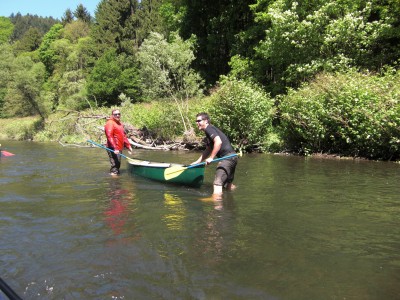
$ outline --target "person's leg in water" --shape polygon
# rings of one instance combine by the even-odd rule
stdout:
[[[121,156],[109,151],[107,151],[108,155],[109,155],[109,159],[111,166],[110,170],[110,174],[114,176],[119,175],[120,172],[119,169],[121,165]]]
[[[232,183],[234,178],[234,174],[237,162],[237,157],[232,159],[224,160],[218,163],[218,166],[217,166],[213,184],[213,193],[211,197],[201,199],[204,201],[221,201],[223,193],[224,185],[227,190],[233,190],[237,187]]]
[[[221,194],[224,192],[223,191],[224,186],[226,190],[232,190],[236,189],[236,187],[233,183],[235,171],[237,163],[237,158],[232,158],[234,159],[230,159],[222,161],[218,164],[216,171],[214,182],[214,194]]]

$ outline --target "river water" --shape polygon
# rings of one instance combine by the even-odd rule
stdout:
[[[0,276],[23,299],[293,299],[400,299],[400,165],[395,163],[346,160],[333,160],[260,154],[245,155],[239,159],[235,181],[238,189],[224,194],[222,203],[207,200],[211,193],[215,165],[207,166],[204,185],[197,189],[158,183],[128,174],[124,161],[121,176],[114,178],[108,175],[109,163],[104,149],[65,147],[53,143],[2,141],[3,149],[16,155],[0,159]],[[148,160],[185,163],[193,162],[201,154],[193,152],[135,150],[133,156]]]

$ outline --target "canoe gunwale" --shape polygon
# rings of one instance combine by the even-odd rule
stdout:
[[[147,161],[143,160],[134,159],[130,159],[129,158],[128,163],[135,166],[142,166],[158,168],[168,168],[173,166],[186,167],[185,165],[181,164],[172,163],[158,162]]]

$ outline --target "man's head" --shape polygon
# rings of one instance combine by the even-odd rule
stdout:
[[[119,110],[120,109],[115,109],[113,110],[112,111],[112,116],[114,119],[119,121],[121,116],[121,114]]]
[[[208,114],[203,112],[202,113],[198,113],[196,116],[196,123],[198,127],[199,130],[204,130],[210,123],[210,119]]]

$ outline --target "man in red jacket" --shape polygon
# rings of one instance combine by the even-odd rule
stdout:
[[[120,171],[119,171],[121,163],[121,154],[125,146],[129,150],[129,154],[131,154],[132,149],[130,144],[125,134],[124,127],[120,120],[121,114],[118,109],[113,109],[111,117],[107,121],[105,127],[105,132],[107,140],[107,147],[115,151],[114,152],[108,151],[106,152],[108,153],[111,165],[110,174],[115,176],[119,175]]]

